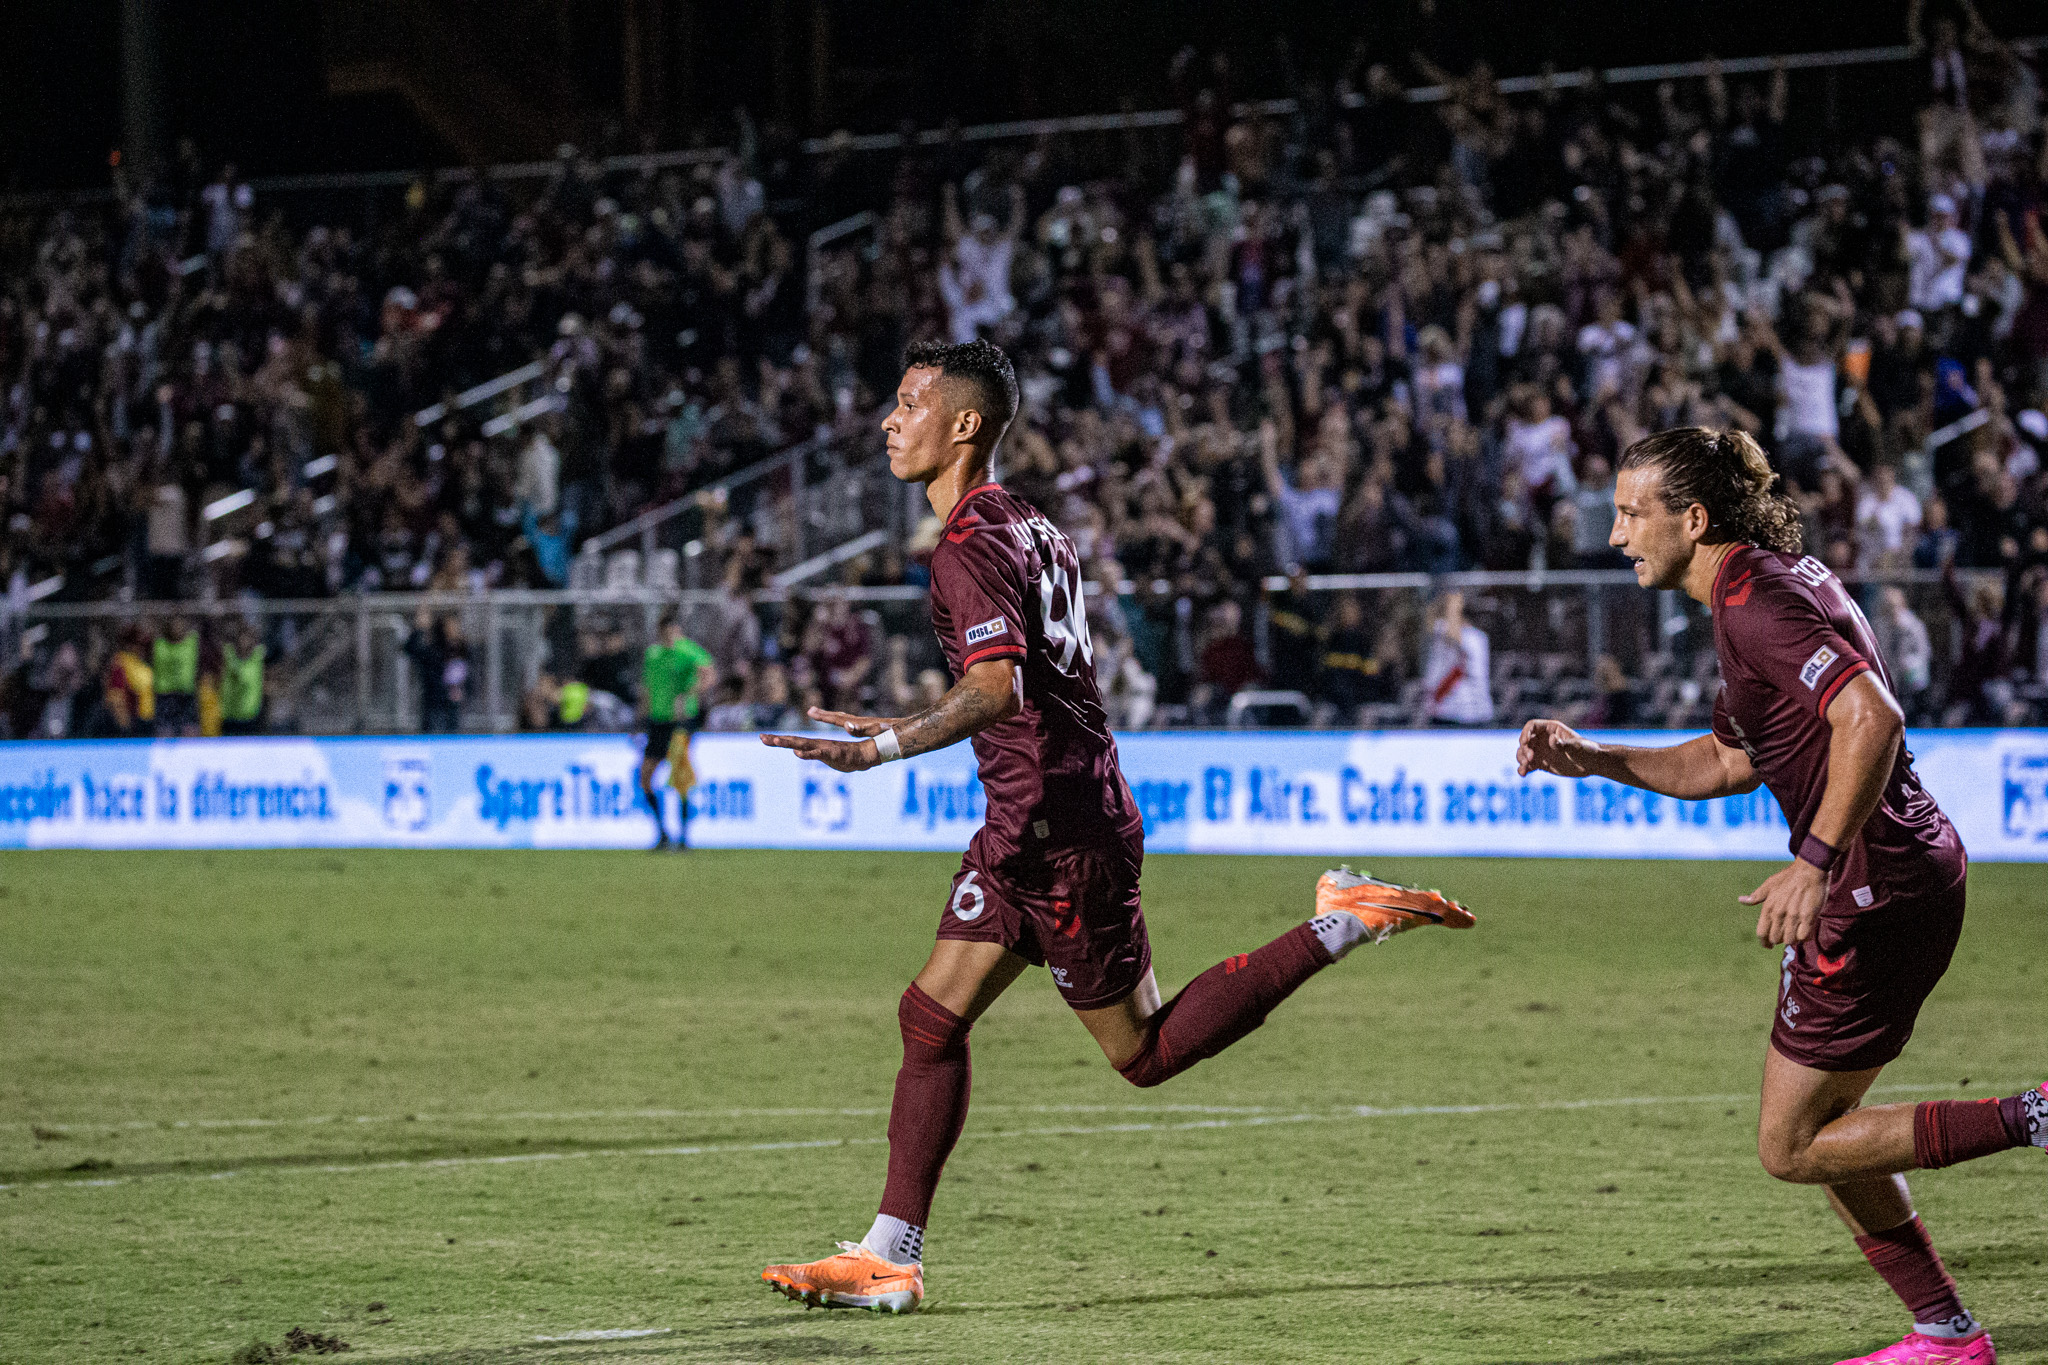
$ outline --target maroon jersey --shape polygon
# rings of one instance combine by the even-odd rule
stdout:
[[[1725,557],[1711,594],[1715,637],[1724,682],[1714,706],[1713,733],[1722,744],[1742,748],[1783,811],[1791,827],[1789,850],[1798,850],[1821,803],[1827,782],[1831,734],[1825,710],[1847,681],[1868,670],[1891,687],[1867,620],[1841,583],[1820,561],[1740,544]],[[1956,832],[1917,776],[1902,744],[1887,778],[1877,809],[1842,851],[1830,878],[1828,914],[1859,914],[1935,894],[1953,886],[1963,875],[1963,850]]]
[[[955,679],[982,660],[1005,657],[1018,660],[1022,686],[1022,711],[972,737],[987,805],[984,835],[989,860],[1127,837],[1142,822],[1121,771],[1095,680],[1078,557],[1070,541],[1034,508],[994,483],[970,490],[951,512],[931,561],[930,607],[935,631]]]

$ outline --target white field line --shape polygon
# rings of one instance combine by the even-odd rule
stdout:
[[[1615,1097],[1509,1103],[1380,1107],[1362,1105],[1317,1112],[1230,1112],[1236,1116],[1167,1122],[1147,1121],[1099,1125],[1068,1125],[982,1131],[967,1129],[962,1139],[1013,1140],[1029,1138],[1164,1133],[1392,1118],[1547,1112],[1682,1105],[1749,1104],[1751,1095],[1714,1094],[1658,1097]],[[521,1153],[495,1156],[409,1159],[262,1168],[266,1174],[334,1174],[515,1165],[604,1158],[667,1157],[762,1153],[887,1144],[885,1135],[766,1142],[600,1148],[577,1151]],[[142,1182],[238,1179],[244,1171],[227,1170],[208,1173],[165,1172],[138,1176],[0,1183],[0,1190],[108,1187]],[[1872,1093],[1950,1090],[1948,1085],[1899,1085],[1873,1087]]]
[[[551,1343],[562,1342],[603,1341],[642,1338],[666,1334],[674,1330],[669,1328],[647,1328],[643,1329],[600,1329],[576,1331],[560,1335],[536,1335],[534,1341]]]
[[[334,1115],[281,1118],[209,1118],[25,1124],[11,1125],[68,1133],[133,1130],[142,1131],[240,1129],[334,1125],[374,1125],[400,1123],[582,1122],[630,1119],[693,1120],[774,1117],[886,1117],[889,1109],[870,1107],[787,1107],[779,1108],[673,1108],[591,1109],[566,1111],[430,1112],[378,1115]],[[1268,1105],[1019,1105],[976,1102],[974,1113],[1085,1114],[1124,1113],[1254,1115],[1278,1112]],[[1958,1088],[1945,1083],[1877,1085],[1872,1092],[1931,1092]],[[1386,1115],[1416,1112],[1466,1112],[1463,1110],[1378,1110]],[[1698,1097],[1690,1102],[1709,1102],[1727,1097]],[[1640,1103],[1660,1101],[1633,1100],[1604,1102]]]
[[[18,1125],[65,1133],[127,1131],[252,1129],[330,1125],[374,1125],[398,1123],[578,1122],[630,1119],[731,1119],[765,1117],[886,1117],[887,1108],[809,1108],[643,1109],[442,1113],[420,1112],[394,1115],[324,1116],[269,1118],[130,1120],[115,1122],[39,1123]],[[977,1112],[1102,1113],[1106,1112],[1255,1114],[1269,1111],[1261,1106],[1155,1105],[1080,1105],[1034,1106],[988,1104],[976,1106]]]

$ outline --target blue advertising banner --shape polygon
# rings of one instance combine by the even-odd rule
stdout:
[[[0,744],[0,847],[174,848],[323,847],[633,848],[651,841],[652,824],[634,784],[639,749],[630,735],[302,738]],[[1681,802],[1602,781],[1514,774],[1514,732],[1265,732],[1140,732],[1119,737],[1124,769],[1146,819],[1148,848],[1159,852],[1764,858],[1787,856],[1787,824],[1767,791],[1703,802]],[[701,734],[693,744],[692,841],[702,846],[961,850],[983,817],[983,794],[968,745],[848,776],[762,746],[753,735]],[[1908,737],[1918,768],[1978,860],[2048,860],[2048,730],[1919,731]],[[1602,736],[1627,742],[1670,745],[1686,736],[1663,731]]]

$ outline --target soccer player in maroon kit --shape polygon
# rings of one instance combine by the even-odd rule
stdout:
[[[892,474],[923,485],[944,530],[931,561],[931,618],[956,683],[935,706],[908,718],[868,718],[813,709],[811,717],[847,730],[852,741],[768,734],[763,741],[848,772],[943,748],[971,735],[986,797],[986,817],[954,880],[930,959],[899,1002],[904,1054],[890,1114],[887,1178],[878,1216],[866,1238],[817,1263],[768,1266],[762,1278],[781,1293],[811,1305],[907,1312],[923,1300],[922,1256],[925,1224],[943,1166],[965,1123],[970,1085],[968,1035],[973,1022],[1030,966],[1041,963],[1114,1067],[1136,1086],[1155,1086],[1250,1033],[1299,985],[1357,945],[1424,924],[1470,927],[1472,915],[1442,896],[1338,870],[1318,881],[1315,916],[1259,949],[1220,962],[1162,1005],[1139,901],[1143,821],[1120,770],[1095,681],[1079,561],[1069,540],[1035,509],[991,481],[992,455],[1019,401],[1012,366],[991,343],[910,346],[896,407],[883,423]]]
[[[1622,459],[1611,543],[1630,557],[1643,587],[1682,590],[1711,608],[1723,680],[1710,734],[1670,748],[1635,748],[1595,743],[1555,721],[1531,721],[1522,732],[1517,765],[1572,777],[1596,776],[1693,801],[1769,787],[1788,819],[1794,860],[1741,901],[1759,907],[1758,940],[1784,949],[1780,997],[1764,1074],[1758,1151],[1775,1178],[1822,1187],[1869,1261],[1911,1311],[1915,1328],[1899,1343],[1845,1364],[1995,1363],[1993,1342],[1967,1310],[1912,1204],[1901,1172],[1942,1167],[2018,1146],[2048,1147],[2048,1086],[2004,1099],[1860,1106],[1883,1066],[1902,1052],[1921,1005],[1947,967],[1963,926],[1966,856],[1955,830],[1921,784],[1903,744],[1904,723],[1868,623],[1843,586],[1819,560],[1801,556],[1798,509],[1770,489],[1775,479],[1763,450],[1747,434],[1682,427],[1639,440]]]

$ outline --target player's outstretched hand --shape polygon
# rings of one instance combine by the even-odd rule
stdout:
[[[1771,876],[1753,892],[1738,898],[1741,904],[1760,906],[1756,935],[1761,945],[1772,947],[1805,941],[1814,934],[1827,895],[1827,875],[1814,865],[1802,859],[1795,859],[1790,865]]]
[[[839,772],[859,772],[874,766],[880,761],[874,744],[866,738],[850,741],[844,741],[801,735],[764,734],[760,737],[764,745],[792,750],[799,758],[819,761]]]
[[[1518,775],[1524,776],[1538,770],[1572,778],[1592,776],[1591,756],[1598,747],[1561,722],[1538,719],[1527,722],[1522,730],[1517,752]]]
[[[857,738],[871,738],[900,723],[901,718],[864,717],[817,707],[810,707],[806,714],[813,720],[842,729]]]

